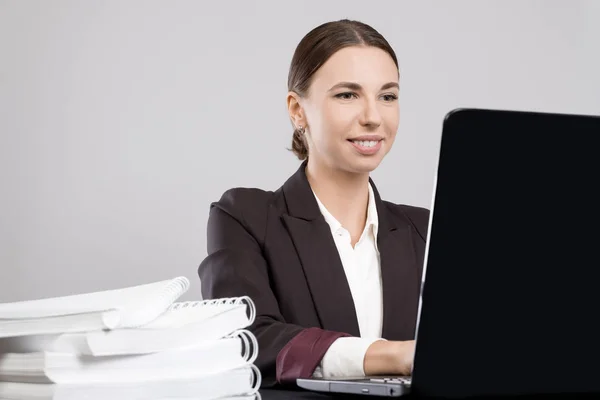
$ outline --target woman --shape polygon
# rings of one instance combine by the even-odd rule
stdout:
[[[290,118],[294,127],[292,150],[303,161],[297,172],[276,191],[237,187],[227,191],[218,202],[211,204],[208,226],[208,254],[199,267],[203,298],[250,296],[257,306],[257,317],[250,329],[257,337],[260,350],[256,364],[261,370],[264,386],[292,383],[299,377],[322,376],[354,376],[411,373],[417,312],[429,212],[425,209],[383,201],[369,175],[392,148],[399,122],[398,90],[399,70],[395,53],[385,39],[370,26],[354,21],[342,20],[323,24],[309,32],[298,45],[289,70],[287,103]]]

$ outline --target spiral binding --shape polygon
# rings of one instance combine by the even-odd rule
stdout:
[[[248,394],[253,394],[257,393],[260,388],[262,382],[262,378],[261,373],[257,366],[251,363],[250,367],[254,373],[254,379],[255,377],[252,387],[252,392]]]
[[[187,301],[174,303],[170,306],[169,311],[176,310],[200,307],[208,306],[231,305],[247,304],[248,318],[251,325],[253,323],[256,316],[256,308],[254,303],[249,296],[242,296],[240,297],[234,297],[214,299],[207,300],[193,301]]]
[[[252,364],[257,359],[258,353],[258,341],[253,333],[246,329],[240,329],[233,332],[226,337],[229,338],[239,338],[242,342],[242,357],[247,363]]]
[[[253,400],[259,400],[262,398],[259,392],[261,386],[262,380],[262,376],[260,370],[254,364],[249,364],[244,366],[235,368],[233,371],[245,371],[250,370],[251,374],[251,383],[250,387],[247,391],[239,393],[236,397],[242,398],[246,398],[252,396],[256,396]]]
[[[105,324],[109,329],[124,328],[133,328],[144,325],[154,320],[165,311],[169,309],[171,305],[189,289],[190,285],[189,279],[184,276],[179,276],[169,281],[161,291],[160,295],[146,303],[141,307],[135,302],[131,305],[126,306],[118,311],[117,315],[106,314],[105,318]]]
[[[172,280],[166,287],[163,296],[167,299],[174,301],[186,292],[187,292],[190,286],[190,282],[188,278],[181,276]]]

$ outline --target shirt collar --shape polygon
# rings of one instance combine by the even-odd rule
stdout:
[[[377,244],[377,238],[379,222],[375,198],[373,188],[369,182],[368,189],[369,193],[367,213],[365,228],[365,230],[372,229],[374,239]],[[319,208],[324,218],[329,225],[332,233],[334,234],[343,228],[341,224],[325,207],[314,192],[313,193]]]

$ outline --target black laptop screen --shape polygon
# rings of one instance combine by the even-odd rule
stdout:
[[[450,113],[444,122],[426,263],[413,380],[413,391],[418,394],[449,397],[487,394],[514,394],[600,391],[600,233],[600,117],[466,109]]]

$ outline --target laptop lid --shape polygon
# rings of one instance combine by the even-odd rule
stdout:
[[[600,117],[472,109],[459,109],[448,114],[444,122],[425,263],[423,288],[419,316],[412,388],[414,395],[460,397],[489,394],[504,395],[539,393],[600,393],[600,282],[599,278],[600,258]]]

